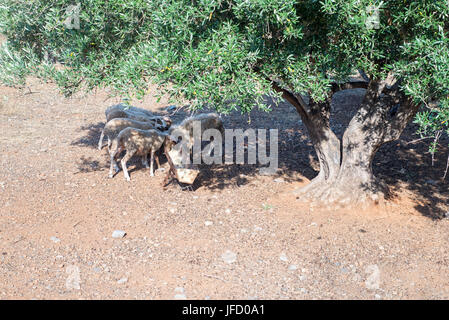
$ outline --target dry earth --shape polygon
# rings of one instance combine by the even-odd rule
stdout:
[[[121,172],[113,179],[107,179],[108,161],[105,149],[100,152],[95,148],[104,120],[104,108],[120,100],[108,96],[108,91],[67,99],[61,96],[53,85],[31,81],[23,90],[0,87],[0,299],[209,299],[449,299],[449,257],[448,180],[440,180],[446,164],[448,140],[444,142],[433,167],[425,142],[407,143],[415,139],[413,126],[409,126],[400,141],[383,147],[375,158],[375,173],[391,185],[394,195],[388,202],[371,209],[336,210],[309,206],[291,192],[316,175],[317,163],[309,140],[295,110],[286,104],[275,107],[271,113],[252,112],[251,124],[237,113],[225,117],[226,128],[280,128],[280,170],[277,176],[261,176],[256,166],[242,165],[204,167],[193,191],[181,190],[176,184],[163,191],[160,185],[165,174],[160,172],[152,179],[137,159],[130,164],[131,183],[126,182]],[[340,136],[361,97],[361,90],[337,94],[334,103],[333,127]],[[157,102],[150,94],[144,101],[132,101],[133,105],[144,107],[163,114],[166,101]],[[111,238],[114,230],[127,231],[123,239]],[[177,121],[184,115],[179,111]]]

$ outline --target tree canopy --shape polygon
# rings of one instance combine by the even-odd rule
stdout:
[[[0,12],[0,32],[8,37],[0,52],[0,79],[7,84],[20,84],[28,73],[56,81],[64,93],[69,95],[79,89],[88,90],[98,87],[112,87],[117,94],[124,96],[135,95],[139,97],[148,93],[148,81],[160,85],[160,94],[168,94],[175,100],[189,100],[193,109],[207,105],[225,113],[234,110],[249,111],[254,107],[270,109],[263,101],[266,94],[296,102],[296,106],[301,116],[327,109],[325,102],[337,91],[345,88],[354,72],[359,70],[366,80],[365,89],[371,84],[379,83],[377,99],[390,94],[393,82],[402,99],[382,100],[379,105],[391,103],[388,110],[392,115],[392,106],[406,100],[412,105],[423,108],[415,117],[416,110],[407,115],[407,122],[413,115],[420,126],[419,133],[423,136],[439,137],[449,131],[449,0],[321,0],[129,0],[88,0],[80,2],[79,28],[67,28],[68,7],[74,3],[68,0],[3,0]],[[310,97],[311,105],[306,106],[298,94]],[[436,140],[431,146],[433,152],[437,145]],[[390,76],[396,81],[385,82]],[[372,23],[372,17],[380,19]]]

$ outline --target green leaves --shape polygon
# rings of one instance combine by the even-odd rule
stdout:
[[[67,28],[68,7],[74,3],[70,0],[35,1],[4,0],[0,8],[0,29],[9,41],[0,51],[0,81],[10,85],[21,83],[28,74],[55,80],[67,96],[82,88],[88,90],[97,87],[112,87],[117,95],[141,97],[148,92],[148,82],[159,84],[158,94],[169,94],[174,100],[190,100],[193,109],[209,106],[223,112],[239,109],[246,113],[254,107],[267,108],[263,102],[265,94],[274,94],[266,77],[275,79],[285,87],[310,96],[316,102],[329,96],[331,83],[347,81],[354,70],[362,69],[372,78],[381,78],[391,71],[401,80],[401,88],[418,103],[426,104],[430,101],[441,101],[431,112],[421,114],[418,121],[427,134],[443,130],[435,124],[447,118],[446,101],[449,95],[449,2],[445,0],[321,0],[150,0],[87,0],[80,3],[80,29]],[[373,27],[369,22],[378,13],[379,23]],[[60,63],[57,71],[54,67],[53,61]]]

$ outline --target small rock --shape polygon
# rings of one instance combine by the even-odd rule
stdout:
[[[117,281],[118,284],[123,284],[127,282],[128,282],[128,278],[124,277],[126,278],[122,278]]]
[[[229,250],[228,250],[224,253],[223,253],[221,257],[222,257],[223,261],[229,264],[230,264],[234,263],[237,259],[237,254]]]
[[[176,211],[176,209],[172,208],[169,209],[170,213],[174,214]]]
[[[56,243],[60,242],[60,239],[54,236],[53,236],[49,239],[52,241]]]
[[[341,272],[345,274],[348,273],[349,273],[349,269],[348,269],[344,267],[343,266],[340,270]]]
[[[381,299],[381,296],[379,294],[375,294],[375,299],[379,299],[377,300]]]
[[[231,210],[229,208],[225,210],[226,215],[227,214],[230,214],[231,212]]]
[[[176,294],[174,297],[174,299],[179,300],[185,300],[187,299],[185,294]]]
[[[273,180],[274,182],[279,183],[283,183],[286,181],[282,178],[277,178]]]
[[[287,268],[289,269],[287,270],[294,271],[298,269],[297,265],[291,265]]]
[[[214,223],[211,221],[205,221],[205,225],[208,226],[210,226]]]
[[[306,276],[304,275],[300,275],[299,278],[300,281],[304,281],[306,278]]]
[[[288,258],[285,253],[282,253],[279,258],[281,261],[287,262],[288,260]]]
[[[80,271],[78,266],[73,265],[69,265],[66,269],[66,274],[67,272],[68,276],[66,280],[66,288],[69,290],[80,290]]]
[[[380,288],[380,270],[378,266],[376,265],[370,265],[365,269],[365,273],[369,274],[369,275],[365,282],[365,286],[369,289],[374,290],[376,290]]]
[[[125,231],[119,230],[115,230],[112,234],[112,238],[121,238],[125,237],[126,233]]]
[[[174,291],[176,292],[174,293],[178,293],[183,294],[185,293],[185,289],[182,287],[176,287]]]

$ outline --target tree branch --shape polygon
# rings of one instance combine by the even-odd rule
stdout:
[[[358,88],[367,89],[368,87],[368,82],[362,81],[352,81],[354,82],[338,83],[332,83],[331,86],[332,93],[335,93],[339,91],[350,89],[354,89]]]
[[[289,91],[279,86],[276,81],[270,79],[270,78],[266,77],[267,80],[270,81],[272,88],[277,92],[282,93],[282,97],[294,106],[304,121],[305,120],[309,120],[309,116],[307,110],[307,105],[304,100],[300,97],[299,98]]]

